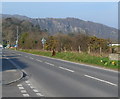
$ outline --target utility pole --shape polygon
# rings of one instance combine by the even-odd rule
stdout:
[[[44,36],[41,41],[43,46],[43,50],[44,50],[44,46],[46,42],[46,39],[45,41]]]
[[[16,44],[16,48],[18,48],[18,42],[19,36],[18,38],[19,34],[18,35],[19,32],[18,27],[17,25],[17,37]]]

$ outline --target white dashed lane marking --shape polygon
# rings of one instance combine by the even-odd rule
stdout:
[[[117,86],[117,84],[112,83],[108,81],[97,78],[92,76],[87,75],[83,75],[86,77],[99,81],[106,83],[110,85]]]
[[[31,84],[26,84],[29,86],[31,86]]]
[[[38,90],[34,89],[32,90],[35,92],[40,92]]]
[[[25,82],[31,89],[36,95],[40,97],[41,96],[45,96],[41,93],[33,86],[32,85],[30,81],[25,81]]]
[[[59,68],[70,72],[75,72],[73,70],[66,68],[60,66]]]
[[[34,59],[35,58],[29,57],[30,59]]]
[[[29,97],[31,95],[27,94],[23,94],[24,97]]]
[[[37,96],[45,96],[40,93],[36,93]]]
[[[20,90],[24,89],[24,87],[18,87]]]
[[[20,84],[16,85],[19,87],[22,87],[22,85]]]
[[[30,86],[31,89],[34,89],[36,87]]]
[[[43,61],[36,59],[36,61],[43,62]]]
[[[22,85],[23,84],[19,84],[17,85],[20,91],[24,97],[29,97],[30,96],[27,92]]]
[[[46,62],[45,63],[52,66],[54,66],[56,65]]]
[[[21,90],[21,93],[27,93],[27,91],[25,90]]]
[[[25,81],[27,83],[31,83],[29,81]]]

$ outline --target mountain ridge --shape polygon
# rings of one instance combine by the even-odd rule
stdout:
[[[94,36],[107,39],[114,39],[114,40],[118,38],[118,32],[117,34],[118,30],[117,29],[100,23],[96,23],[91,21],[86,21],[76,18],[69,17],[65,18],[30,18],[26,16],[18,15],[12,15],[6,14],[2,14],[2,17],[3,19],[8,18],[13,18],[13,17],[18,19],[21,20],[26,20],[30,22],[34,25],[39,25],[41,29],[47,31],[49,34],[53,35],[57,33],[62,33],[66,34],[71,33],[75,34],[76,33],[82,33],[88,35]]]

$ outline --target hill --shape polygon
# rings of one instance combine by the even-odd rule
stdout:
[[[66,34],[70,33],[73,34],[80,33],[88,35],[90,35],[102,38],[108,39],[117,40],[118,36],[117,34],[118,30],[112,27],[107,26],[102,24],[89,21],[85,21],[80,19],[74,18],[69,18],[71,17],[65,18],[30,18],[25,16],[17,15],[11,15],[3,14],[2,16],[3,20],[8,19],[6,18],[10,18],[14,19],[12,21],[18,20],[20,22],[27,21],[29,25],[30,23],[31,25],[40,27],[41,30],[46,32],[51,35],[53,35],[57,33],[62,33]],[[4,23],[6,21],[3,21],[3,25]],[[4,27],[7,28],[9,27]]]

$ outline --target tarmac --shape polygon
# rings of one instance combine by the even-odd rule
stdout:
[[[6,57],[2,57],[2,85],[6,85],[19,81],[21,78],[22,80],[23,74],[23,72],[15,66],[14,67],[14,63],[13,65],[9,60],[9,59],[4,58]]]
[[[7,85],[18,81],[21,79],[22,79],[23,75],[23,72],[19,70],[15,69],[11,70],[7,70],[2,72],[2,83],[3,85]]]

